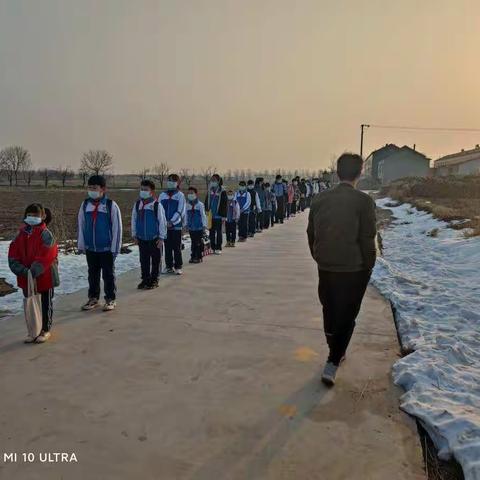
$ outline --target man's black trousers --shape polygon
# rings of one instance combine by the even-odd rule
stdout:
[[[165,259],[166,267],[169,269],[175,268],[176,269],[181,269],[183,265],[182,252],[182,230],[168,229],[167,232],[167,238],[164,243],[165,251]]]
[[[211,227],[209,233],[210,242],[212,250],[217,251],[222,251],[222,235],[223,237],[222,228],[222,218],[213,218]]]
[[[330,351],[328,361],[338,366],[341,359],[345,354],[355,327],[355,321],[360,309],[361,305],[371,274],[370,270],[354,272],[332,272],[319,270],[319,279],[318,292],[320,301],[323,307],[324,329],[328,346]]]
[[[141,277],[143,281],[149,282],[158,280],[161,257],[161,249],[157,245],[158,239],[150,240],[144,240],[138,239],[139,252],[141,268]]]
[[[190,230],[191,246],[191,260],[201,260],[203,256],[204,245],[203,240],[203,230]]]
[[[278,222],[283,223],[284,217],[285,207],[284,196],[279,196],[281,197],[276,196],[277,201],[276,216],[275,220],[277,224]]]
[[[240,218],[238,224],[238,232],[239,238],[241,238],[246,239],[248,235],[248,229],[249,213],[247,212],[245,213],[241,213]]]
[[[104,292],[106,301],[114,301],[116,297],[115,269],[114,264],[115,260],[112,252],[95,252],[86,250],[86,255],[88,267],[88,276],[89,288],[88,297],[91,299],[100,299],[100,276],[102,276],[104,283]]]

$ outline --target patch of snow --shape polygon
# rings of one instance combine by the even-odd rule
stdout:
[[[479,305],[480,283],[480,237],[466,239],[463,233],[449,228],[447,223],[440,221],[408,204],[390,208],[391,198],[377,199],[377,206],[390,209],[396,218],[383,232],[383,257],[379,258],[372,277],[373,283],[392,303],[396,310],[396,323],[403,346],[415,352],[397,361],[393,368],[394,381],[406,390],[401,400],[401,408],[420,420],[437,446],[440,458],[447,459],[453,455],[462,466],[466,480],[480,479],[480,312]],[[437,228],[439,236],[433,237],[427,234]]]

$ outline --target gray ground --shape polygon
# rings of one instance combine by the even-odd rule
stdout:
[[[0,456],[0,478],[5,480],[56,479],[192,479],[196,480],[245,479],[323,479],[423,479],[421,452],[413,424],[398,408],[399,391],[392,385],[389,372],[399,350],[389,306],[375,290],[369,288],[346,364],[340,370],[337,387],[329,391],[317,380],[327,352],[321,326],[321,313],[316,294],[316,272],[306,245],[306,214],[231,249],[226,249],[222,257],[208,257],[203,265],[187,266],[183,277],[162,277],[159,290],[147,292],[135,291],[138,271],[127,274],[120,278],[118,310],[111,313],[78,311],[86,292],[63,297],[58,300],[53,341],[45,345],[22,345],[25,327],[21,317],[0,322],[0,452],[74,452],[79,463],[23,463],[20,454],[16,463],[5,463]]]

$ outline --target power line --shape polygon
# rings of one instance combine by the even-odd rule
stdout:
[[[443,127],[420,127],[406,126],[384,125],[380,125],[370,124],[369,127],[374,128],[386,129],[407,130],[427,131],[450,132],[480,132],[480,128],[465,128]]]

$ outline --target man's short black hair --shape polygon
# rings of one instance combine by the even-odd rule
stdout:
[[[141,181],[141,186],[148,187],[152,190],[154,191],[155,189],[155,183],[153,181],[146,179],[145,179]]]
[[[106,187],[106,180],[104,176],[100,175],[93,175],[89,177],[88,181],[88,185],[91,186],[99,186],[103,188]]]
[[[360,177],[362,171],[363,165],[363,160],[361,156],[357,154],[351,153],[344,153],[338,158],[337,163],[337,172],[338,176],[341,181],[353,181]]]
[[[247,185],[251,185],[255,183],[254,182],[252,179],[249,179],[247,183]]]
[[[282,178],[282,176],[283,175],[277,174],[275,178],[277,180]]]
[[[240,186],[245,186],[246,184],[247,183],[243,180],[240,180],[239,183]]]
[[[180,179],[178,175],[174,173],[170,174],[169,174],[167,179],[170,181],[176,181],[178,183]]]
[[[192,191],[196,194],[198,194],[198,191],[196,187],[190,186],[188,189],[188,191]]]

